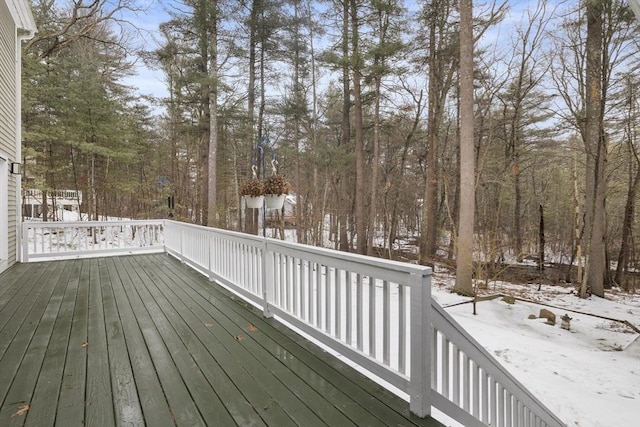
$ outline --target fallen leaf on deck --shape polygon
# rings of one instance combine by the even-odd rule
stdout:
[[[237,335],[234,337],[237,341],[241,341],[244,340],[244,336],[242,335]]]
[[[27,404],[23,406],[22,406],[17,412],[10,416],[12,417],[17,416],[21,416],[25,414],[30,408],[30,406],[31,405]]]
[[[214,324],[210,323],[205,323],[205,325],[204,323],[205,327],[209,328],[214,326]]]
[[[86,342],[84,342],[81,344],[81,348],[87,348],[88,346],[88,342],[84,341]]]
[[[247,327],[247,331],[249,332],[253,332],[257,331],[257,327],[255,325],[251,324],[250,323]]]

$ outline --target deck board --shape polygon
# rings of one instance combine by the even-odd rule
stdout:
[[[81,425],[85,422],[85,399],[88,334],[89,290],[90,268],[90,260],[82,260],[79,268],[78,285],[71,327],[62,377],[59,389],[60,389],[55,416],[56,426]],[[29,422],[30,414],[26,413],[27,422]]]
[[[60,291],[60,284],[63,280],[57,280],[49,286],[41,284],[37,285],[38,291],[33,293],[33,298],[26,297],[20,300],[20,306],[13,312],[13,316],[0,333],[3,338],[0,343],[0,399],[7,404],[0,407],[0,425],[6,425],[2,421],[9,413],[27,404],[30,400],[29,386],[39,370],[36,365],[46,347],[44,340],[48,341],[57,309],[54,297],[53,304],[49,305],[49,301],[55,293]],[[54,277],[58,277],[64,268],[65,262],[52,267],[50,272]],[[18,293],[17,297],[22,298]],[[31,352],[26,351],[30,348]]]
[[[235,377],[237,371],[244,369],[252,378],[254,386],[259,385],[270,393],[265,395],[257,404],[264,409],[263,413],[270,418],[269,423],[277,425],[293,425],[303,423],[310,426],[319,425],[351,425],[344,417],[335,418],[332,413],[325,416],[315,413],[308,407],[307,403],[314,403],[303,399],[284,384],[296,380],[287,377],[264,365],[264,361],[272,361],[264,351],[251,351],[247,352],[243,344],[250,342],[252,333],[247,330],[249,323],[243,319],[237,323],[233,323],[216,314],[212,314],[213,318],[207,324],[212,325],[207,332],[214,335],[218,342],[208,346],[210,352],[220,345],[228,351],[230,357],[226,358],[224,369]],[[171,300],[185,308],[179,312],[189,315],[189,311],[180,298],[190,299],[179,285]],[[209,316],[206,311],[194,305],[195,301],[191,300],[192,307],[201,317],[205,318]],[[191,313],[192,324],[202,324],[195,314]],[[157,266],[150,265],[148,270],[150,274],[156,275]],[[165,276],[165,280],[173,281],[179,279]],[[319,396],[313,395],[308,397],[318,400]],[[273,412],[282,412],[277,418]]]
[[[276,359],[285,367],[298,375],[308,383],[317,387],[323,397],[339,408],[344,407],[358,425],[404,425],[409,414],[408,406],[398,398],[331,356],[325,354],[314,345],[297,335],[285,329],[275,321],[263,319],[260,313],[253,311],[251,321],[261,330],[278,329],[279,335],[273,332],[271,337],[258,334],[252,336]],[[164,264],[157,264],[158,269],[162,266],[167,267],[166,272],[173,275],[172,279],[177,283],[184,283],[205,298],[212,293],[199,278],[197,272],[191,271],[179,276],[171,271],[171,259],[155,258],[156,262],[163,259]],[[244,319],[249,306],[245,304],[236,302],[232,304],[217,304],[216,307],[223,311],[224,315]],[[335,375],[336,367],[352,375],[348,379],[343,375]],[[413,421],[422,426],[434,421],[417,419]],[[377,394],[383,395],[383,402],[372,397]],[[225,298],[219,298],[213,301],[225,302]],[[300,343],[308,345],[306,349],[301,347]],[[222,293],[221,289],[216,289],[216,293]]]
[[[51,419],[55,417],[61,382],[63,376],[66,357],[78,288],[81,265],[79,261],[72,261],[68,269],[69,274],[66,288],[62,303],[60,307],[52,335],[32,398],[28,421],[25,425],[36,427],[40,425],[46,425]]]
[[[125,289],[125,283],[129,283],[129,278],[125,271],[118,271],[114,262],[115,258],[106,258],[105,262],[108,268],[110,278],[119,315],[123,326],[123,330],[131,367],[144,419],[148,425],[161,427],[175,425],[174,421],[159,378],[155,370],[152,359],[135,315],[133,305],[127,296]]]
[[[108,426],[121,425],[142,426],[370,426],[401,425],[440,426],[433,419],[423,420],[409,414],[408,404],[272,319],[264,319],[259,311],[166,254],[156,254],[19,264],[0,274],[0,425],[54,426]]]
[[[120,272],[128,274],[125,283],[125,290],[133,308],[139,326],[142,331],[144,341],[148,348],[153,363],[154,369],[160,381],[169,406],[169,410],[174,421],[179,426],[191,426],[205,425],[189,392],[188,387],[182,379],[174,361],[174,358],[164,341],[157,325],[148,311],[147,301],[143,302],[140,291],[136,285],[139,281],[136,271],[128,268],[128,262],[123,262],[123,258],[118,258],[121,268]],[[139,372],[140,376],[148,373]]]
[[[113,411],[117,425],[140,425],[144,423],[144,419],[129,358],[122,322],[119,315],[114,292],[114,287],[110,285],[110,276],[105,260],[101,259],[98,266],[99,271],[104,311],[108,358],[111,369],[111,387],[113,394]]]

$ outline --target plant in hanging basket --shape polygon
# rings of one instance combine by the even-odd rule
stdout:
[[[275,174],[270,176],[265,180],[264,185],[264,194],[274,194],[279,195],[288,194],[290,189],[290,184],[284,177],[280,175]]]
[[[264,194],[264,186],[262,181],[256,178],[251,178],[242,183],[240,190],[240,195],[245,196],[256,197],[260,196]]]

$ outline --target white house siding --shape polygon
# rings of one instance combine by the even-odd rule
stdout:
[[[15,157],[17,153],[16,144],[17,133],[16,126],[16,67],[15,61],[16,57],[16,27],[8,8],[4,0],[0,0],[0,156],[6,158],[7,165],[13,161],[21,161]],[[7,267],[16,262],[17,219],[16,200],[16,175],[7,174],[3,179],[8,179],[7,200],[0,201],[0,209],[5,210],[8,220],[8,229],[6,233],[8,240],[8,245],[7,249],[8,259]]]

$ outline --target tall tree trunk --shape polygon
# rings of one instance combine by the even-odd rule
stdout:
[[[302,83],[300,75],[300,69],[302,60],[300,50],[300,44],[301,34],[299,16],[299,4],[297,1],[293,3],[294,9],[294,36],[296,40],[294,47],[294,59],[293,64],[294,68],[293,91],[294,108],[293,113],[294,141],[296,149],[295,154],[295,182],[299,185],[302,183],[301,162],[300,126],[302,121],[300,100],[304,99],[302,92]],[[303,200],[301,196],[301,189],[297,188],[295,196],[296,202],[294,210],[295,217],[300,219],[295,222],[296,234],[296,241],[299,243],[307,243],[307,228],[303,226],[302,218],[303,206]]]
[[[571,282],[571,273],[574,260],[577,260],[577,265],[576,282],[581,284],[582,288],[583,278],[582,239],[584,231],[584,223],[581,227],[581,213],[579,199],[578,176],[578,152],[577,147],[574,147],[574,154],[572,174],[573,183],[574,209],[573,223],[574,235],[574,247],[569,265],[568,273],[566,279],[567,282]],[[577,144],[576,139],[573,144]]]
[[[371,167],[371,188],[369,202],[369,214],[368,223],[370,228],[367,237],[367,244],[366,253],[369,255],[374,255],[373,248],[373,240],[376,222],[377,206],[377,187],[379,168],[379,163],[380,129],[381,125],[380,108],[381,86],[381,79],[379,75],[374,78],[375,101],[374,114],[373,156]]]
[[[640,185],[640,169],[636,171],[634,178],[633,175],[633,163],[630,161],[629,172],[629,183],[623,221],[620,251],[618,257],[615,278],[615,282],[622,286],[625,291],[629,291],[629,284],[624,278],[629,262],[630,248],[635,210],[637,190]]]
[[[340,144],[343,150],[348,150],[350,138],[350,109],[351,105],[350,96],[349,42],[349,0],[342,0],[343,12],[342,43],[342,62],[343,104],[341,127],[341,139]],[[349,190],[348,181],[345,171],[338,171],[338,181],[340,188],[338,196],[338,204],[337,208],[338,214],[339,240],[339,248],[343,251],[349,251],[350,247],[349,243],[347,227],[347,207],[349,203],[348,190]]]
[[[513,180],[514,188],[514,210],[513,214],[514,222],[515,244],[514,249],[515,255],[518,262],[522,261],[523,246],[521,218],[522,214],[521,215],[522,210],[521,206],[522,202],[521,185],[521,181],[520,177],[521,175],[519,153],[516,151],[513,156],[513,172],[514,182]],[[515,150],[518,150],[517,146]]]
[[[456,265],[456,283],[454,288],[456,292],[469,295],[473,294],[473,253],[475,210],[475,176],[474,145],[474,96],[473,89],[473,5],[472,0],[460,0],[460,64],[459,68],[460,88],[460,209],[458,231]]]
[[[538,254],[539,256],[538,267],[541,278],[544,272],[545,254],[545,237],[544,214],[544,209],[542,203],[539,206],[539,243],[539,249]]]
[[[357,241],[357,252],[361,254],[366,254],[367,248],[367,239],[366,235],[367,225],[367,220],[365,206],[365,182],[366,178],[365,173],[365,161],[363,127],[363,112],[361,86],[361,65],[359,41],[359,33],[358,0],[350,0],[351,10],[351,35],[353,79],[354,110],[353,114],[356,164],[355,207],[355,218]]]
[[[586,53],[586,97],[585,101],[586,119],[584,136],[587,156],[587,190],[586,195],[587,257],[586,275],[581,292],[582,297],[586,294],[586,288],[590,288],[592,293],[597,296],[604,297],[604,281],[606,264],[605,253],[605,197],[606,183],[605,178],[606,152],[605,141],[603,133],[602,60],[603,48],[603,6],[601,0],[586,0],[587,26]]]
[[[629,160],[628,177],[628,189],[622,228],[621,244],[618,259],[615,277],[615,282],[622,286],[625,291],[629,292],[632,288],[624,277],[628,267],[631,249],[630,249],[633,230],[633,224],[635,213],[637,191],[640,186],[640,156],[634,145],[637,134],[635,125],[637,116],[637,85],[633,83],[630,75],[627,79],[627,105],[626,122],[627,148]]]
[[[213,0],[208,5],[209,61],[208,99],[209,113],[209,130],[208,153],[208,207],[207,226],[213,226],[217,225],[217,210],[216,206],[217,192],[217,151],[218,147],[217,124],[217,113],[218,109],[217,100],[218,91],[217,58],[217,0]]]
[[[309,26],[309,42],[311,69],[312,89],[312,112],[311,135],[312,146],[314,155],[312,181],[312,211],[311,226],[313,230],[313,244],[323,247],[324,218],[323,199],[319,183],[318,158],[319,145],[318,142],[318,106],[317,83],[317,73],[315,57],[314,38],[314,27],[311,23]],[[311,4],[309,1],[307,17],[312,17]],[[303,221],[298,216],[295,221]]]
[[[439,125],[438,96],[437,89],[440,78],[437,71],[440,67],[436,64],[438,60],[437,45],[438,41],[436,35],[440,11],[441,0],[434,0],[431,5],[432,13],[430,18],[429,41],[429,60],[428,107],[426,174],[425,193],[422,211],[423,220],[421,233],[423,237],[420,252],[420,264],[425,264],[435,256],[437,239],[437,190],[438,186],[437,177],[437,138]]]
[[[91,213],[92,217],[88,219],[96,221],[98,220],[98,206],[97,201],[98,195],[96,181],[96,164],[95,166],[96,158],[96,154],[92,154],[91,157],[90,187],[91,193]]]
[[[256,59],[258,24],[259,0],[253,0],[251,8],[249,26],[249,69],[247,95],[248,133],[251,139],[249,161],[256,155],[255,161],[261,169],[260,160],[254,150],[256,150],[255,117],[256,87]],[[258,221],[259,209],[252,209],[246,214],[245,221],[245,231],[251,234],[258,234]]]
[[[206,225],[209,217],[208,211],[209,205],[209,182],[210,176],[209,172],[211,135],[216,131],[210,128],[211,120],[211,105],[210,101],[211,83],[208,69],[209,65],[210,44],[208,26],[208,6],[209,4],[207,0],[199,0],[194,12],[196,21],[198,40],[198,46],[199,54],[197,66],[201,80],[200,87],[200,102],[199,106],[201,113],[200,121],[199,125],[202,130],[202,136],[200,142],[200,170],[201,178],[200,183],[201,213],[200,224]]]

